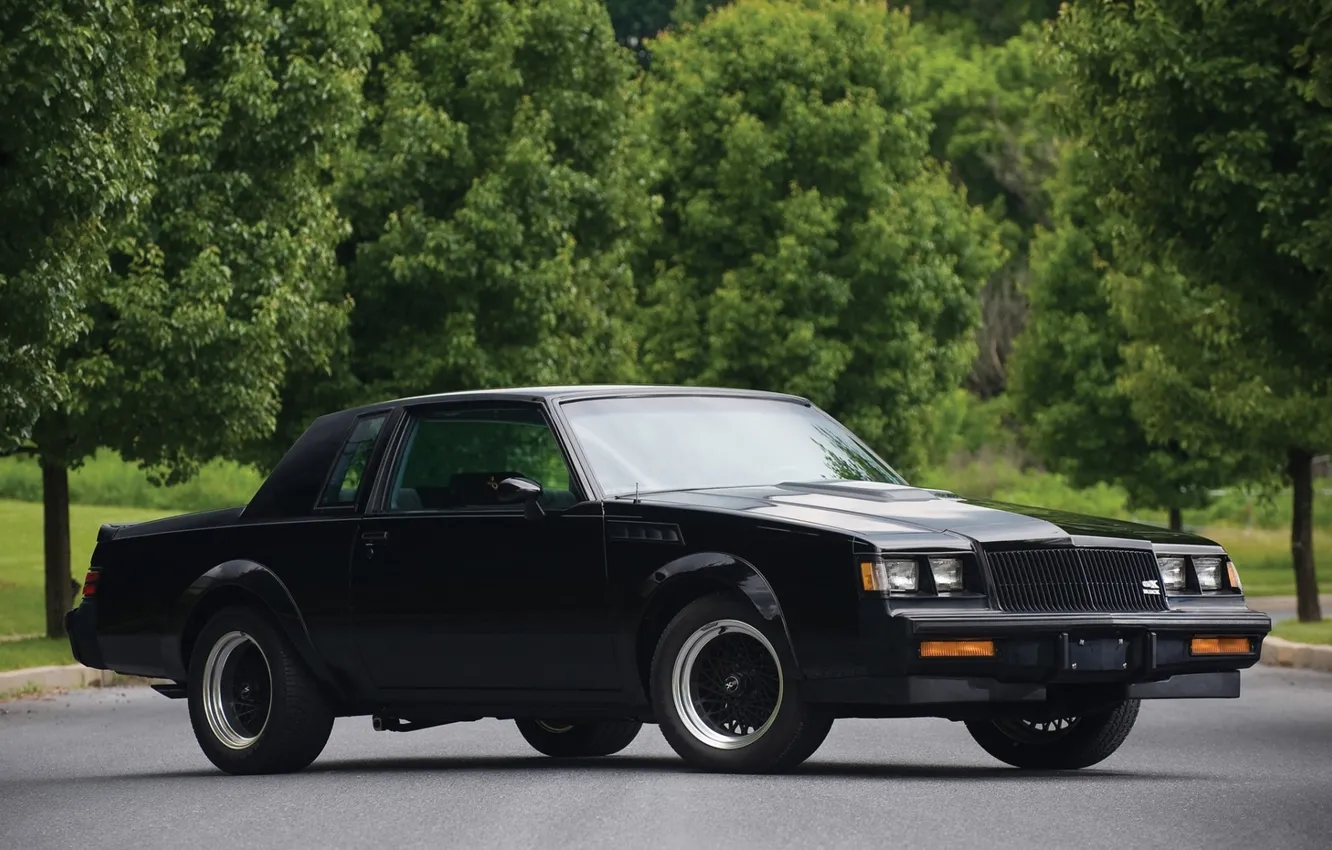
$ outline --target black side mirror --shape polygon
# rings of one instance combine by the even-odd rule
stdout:
[[[545,516],[545,511],[538,501],[544,491],[540,484],[530,479],[522,477],[510,477],[501,481],[498,486],[497,497],[500,502],[508,504],[523,503],[525,517],[531,520],[539,520]]]

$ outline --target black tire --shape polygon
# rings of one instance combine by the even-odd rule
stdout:
[[[286,773],[301,770],[315,760],[328,742],[335,714],[316,681],[286,637],[270,620],[255,610],[244,606],[222,609],[207,622],[196,639],[189,666],[188,705],[195,736],[206,757],[220,770],[233,775]],[[262,710],[264,677],[268,687],[267,711]]]
[[[608,756],[623,750],[635,739],[642,727],[642,723],[634,720],[610,720],[571,722],[550,720],[518,719],[516,725],[523,737],[535,749],[544,755],[559,758],[596,757]]]
[[[1105,760],[1120,747],[1134,726],[1140,707],[1140,700],[1126,700],[1109,711],[1077,717],[1040,725],[1020,720],[967,721],[967,729],[978,744],[996,759],[1018,768],[1052,770],[1069,770],[1085,768]],[[1063,728],[1057,726],[1070,720],[1074,722]]]
[[[794,673],[784,661],[784,636],[761,618],[752,606],[721,593],[699,599],[684,608],[665,628],[654,654],[650,678],[653,710],[664,737],[677,754],[694,767],[715,773],[778,773],[791,770],[813,755],[832,729],[832,715],[802,700]],[[723,638],[731,644],[705,657],[708,645]]]

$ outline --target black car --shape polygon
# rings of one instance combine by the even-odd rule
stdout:
[[[534,749],[554,757],[605,756],[627,747],[645,723],[657,723],[675,752],[698,768],[761,773],[794,768],[817,750],[837,717],[932,717],[961,721],[987,753],[1017,767],[1069,769],[1093,765],[1116,751],[1133,726],[1142,698],[1237,698],[1241,670],[1256,663],[1271,619],[1246,607],[1236,567],[1217,543],[1156,527],[974,500],[909,485],[851,432],[803,398],[769,393],[691,388],[598,386],[470,392],[405,399],[330,414],[314,421],[245,506],[100,529],[81,602],[66,621],[74,654],[86,666],[168,680],[156,690],[187,701],[197,740],[215,766],[235,774],[298,771],[319,756],[337,716],[371,715],[376,730],[406,731],[486,717],[510,718]]]

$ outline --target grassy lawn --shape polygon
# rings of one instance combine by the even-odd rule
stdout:
[[[0,500],[0,635],[39,634],[44,633],[44,573],[42,507],[39,503]],[[72,574],[81,581],[89,563],[99,527],[104,522],[145,520],[174,513],[165,510],[72,505],[70,509]],[[17,651],[9,643],[0,643],[0,660]]]
[[[1332,619],[1326,619],[1315,623],[1304,623],[1294,620],[1282,621],[1274,625],[1272,634],[1277,637],[1297,642],[1315,644],[1332,644]]]
[[[11,670],[33,667],[75,664],[68,641],[64,639],[33,638],[21,640],[0,642],[0,671]]]

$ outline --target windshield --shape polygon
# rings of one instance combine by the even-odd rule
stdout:
[[[839,479],[901,484],[907,483],[870,451],[849,431],[826,414],[802,404],[775,399],[698,396],[605,399],[567,402],[563,408],[605,494],[611,497],[643,492],[746,486]]]

